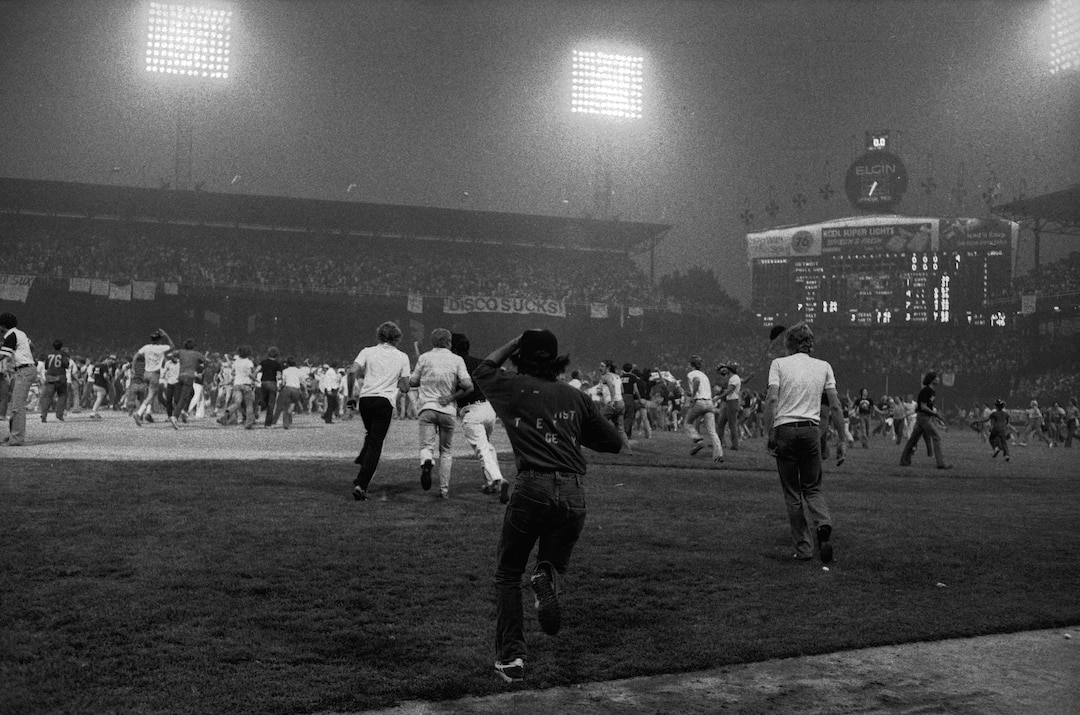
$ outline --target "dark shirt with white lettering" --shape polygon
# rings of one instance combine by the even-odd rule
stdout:
[[[67,374],[70,363],[70,359],[63,353],[59,351],[54,351],[46,356],[44,362],[47,381],[63,383],[67,381]]]
[[[602,416],[591,398],[583,392],[563,383],[502,370],[489,360],[483,360],[475,369],[473,377],[503,422],[515,454],[518,470],[555,471],[586,474],[586,465],[579,446],[601,452],[618,453],[623,445],[614,425]]]

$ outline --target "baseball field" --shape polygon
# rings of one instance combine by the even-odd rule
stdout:
[[[588,522],[567,574],[562,633],[550,638],[530,618],[525,627],[530,650],[525,685],[509,687],[493,673],[494,556],[503,510],[496,497],[482,493],[480,468],[458,434],[450,500],[420,489],[415,421],[395,421],[367,502],[355,502],[349,493],[363,431],[358,419],[328,426],[313,416],[299,417],[292,430],[224,428],[207,419],[173,429],[162,423],[142,426],[115,412],[99,422],[71,414],[64,423],[31,421],[27,445],[0,452],[0,713],[351,713],[414,702],[411,712],[453,711],[460,698],[541,691],[644,676],[657,678],[877,647],[1080,625],[1080,510],[1080,450],[1014,445],[1011,462],[996,458],[973,431],[953,429],[943,439],[952,471],[936,470],[920,447],[912,467],[898,467],[899,448],[883,439],[853,450],[840,468],[828,461],[824,484],[835,521],[833,564],[793,561],[777,474],[761,440],[752,440],[714,466],[705,452],[692,458],[687,437],[669,432],[635,440],[633,456],[588,454]],[[495,440],[506,475],[514,474],[509,446],[500,430]],[[606,711],[640,712],[608,700]]]

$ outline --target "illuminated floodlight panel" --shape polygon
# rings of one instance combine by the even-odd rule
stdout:
[[[149,6],[146,58],[147,72],[217,80],[228,79],[229,73],[232,11],[221,6],[191,5],[151,2]]]
[[[620,119],[641,119],[643,110],[643,57],[597,51],[573,50],[571,112],[605,116]]]
[[[1051,0],[1050,51],[1050,74],[1074,73],[1080,71],[1080,0]]]

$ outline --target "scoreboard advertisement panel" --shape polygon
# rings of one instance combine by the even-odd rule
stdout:
[[[1004,324],[1006,317],[987,307],[988,301],[1009,292],[1019,224],[996,218],[947,218],[886,215],[844,219],[812,224],[777,228],[747,235],[747,247],[752,277],[752,307],[765,321],[801,319],[869,325],[892,323],[937,323]]]

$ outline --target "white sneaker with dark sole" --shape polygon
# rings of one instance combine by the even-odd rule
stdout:
[[[500,677],[505,681],[509,683],[520,682],[524,680],[524,664],[522,658],[516,658],[511,661],[495,661],[495,670]]]

